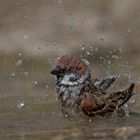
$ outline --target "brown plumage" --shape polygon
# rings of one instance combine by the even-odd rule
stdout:
[[[123,106],[133,95],[134,84],[132,83],[128,89],[126,90],[113,93],[112,93],[107,96],[101,96],[99,92],[95,91],[89,91],[89,92],[85,94],[85,96],[81,101],[80,106],[85,114],[91,117],[91,116],[100,115],[104,116],[104,115],[113,113],[115,110],[118,111],[119,111],[119,108]]]
[[[67,55],[65,55],[61,57],[60,58],[58,61],[58,65],[63,69],[67,69],[67,70],[72,68],[73,70],[74,71],[81,76],[81,75],[85,74],[85,73],[87,69],[87,65],[83,62],[85,61],[83,61],[79,58],[75,57],[71,57]]]
[[[89,68],[89,64],[87,61],[80,58],[72,57],[66,55],[59,58],[56,68],[51,71],[52,74],[56,75],[56,82],[57,96],[59,107],[65,116],[76,114],[81,111],[85,114],[91,117],[97,115],[101,115],[103,116],[107,114],[112,114],[112,113],[120,110],[124,110],[124,114],[126,109],[124,107],[128,101],[133,95],[134,83],[131,84],[127,90],[117,92],[109,93],[106,91],[110,86],[117,78],[117,76],[113,74],[113,75],[106,77],[99,81],[100,80],[95,80],[91,78],[90,70]]]

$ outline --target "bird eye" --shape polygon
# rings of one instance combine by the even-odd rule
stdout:
[[[75,77],[70,77],[69,81],[70,80],[72,82],[77,80],[77,78]]]

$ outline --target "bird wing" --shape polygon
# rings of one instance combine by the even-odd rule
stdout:
[[[86,97],[82,100],[80,105],[83,112],[87,115],[91,117],[97,115],[101,115],[103,116],[108,113],[108,114],[112,112],[116,109],[117,104],[117,100],[106,100],[106,98],[99,98],[96,96],[92,94],[88,93],[87,93]]]
[[[83,112],[87,115],[91,117],[95,115],[100,115],[104,116],[104,115],[113,113],[116,109],[120,107],[126,103],[134,93],[133,92],[134,86],[135,86],[133,82],[129,87],[129,88],[123,91],[119,91],[119,92],[112,93],[107,97],[102,94],[101,96],[101,93],[97,91],[98,92],[91,93],[89,92],[85,93],[85,97],[82,100],[80,105]]]
[[[118,77],[119,76],[115,74],[111,74],[113,75],[110,75],[106,77],[105,77],[101,80],[96,79],[92,80],[92,82],[96,89],[101,92],[105,92],[113,83]]]

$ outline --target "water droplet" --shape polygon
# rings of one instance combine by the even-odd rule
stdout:
[[[27,76],[28,76],[29,73],[28,72],[24,72],[24,75]]]
[[[132,66],[128,66],[129,69],[132,69]]]
[[[23,55],[21,54],[23,53],[18,53],[19,56]]]
[[[17,104],[16,106],[20,109],[22,109],[23,108],[25,104],[24,105],[24,100],[19,100],[18,99]]]
[[[98,58],[101,60],[104,58],[101,56]]]
[[[28,37],[28,35],[26,33],[23,37],[25,38],[23,39],[27,39]]]
[[[37,80],[36,82],[35,80],[34,84],[38,84]]]
[[[118,60],[120,58],[116,55],[112,55],[112,59],[113,58]]]
[[[50,95],[46,94],[44,95],[47,97]]]
[[[19,6],[21,4],[18,2],[16,2],[16,5]]]
[[[57,57],[58,61],[60,58],[61,57]]]
[[[113,52],[111,51],[108,53],[113,54]]]
[[[62,4],[62,0],[58,0],[59,5],[61,2]]]
[[[31,107],[27,106],[27,110],[28,109]]]
[[[15,74],[17,73],[13,72],[12,71],[11,76],[15,77],[17,75]]]
[[[108,64],[111,64],[111,61],[109,59]]]
[[[120,53],[124,52],[123,51],[123,49],[121,48],[119,48]]]
[[[51,64],[52,64],[52,60],[49,58],[48,59],[48,63]]]
[[[95,50],[96,53],[99,49],[97,47],[93,50]]]
[[[85,50],[86,46],[83,44],[80,45],[80,50],[83,51]]]
[[[21,66],[22,64],[22,60],[21,59],[15,62],[15,66]]]
[[[27,19],[29,17],[26,15],[23,17]]]
[[[129,79],[130,82],[131,80],[131,74],[129,72],[125,72],[124,75],[125,76]]]
[[[50,85],[45,85],[45,88],[48,88],[49,86]]]
[[[110,23],[111,27],[113,24],[111,21]]]
[[[85,54],[90,55],[90,52],[88,51],[85,52],[87,53]]]
[[[92,122],[92,119],[91,118],[87,121]]]
[[[131,104],[135,103],[135,100],[134,99],[130,99],[130,103],[133,103]]]
[[[128,29],[129,34],[132,30],[130,29]]]
[[[57,44],[56,40],[53,44],[55,47]]]
[[[68,116],[68,114],[65,114],[66,119]]]

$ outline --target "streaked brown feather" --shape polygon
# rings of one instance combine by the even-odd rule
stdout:
[[[84,113],[89,116],[100,115],[104,116],[104,115],[112,113],[119,107],[124,103],[128,101],[129,99],[133,94],[134,84],[132,83],[128,89],[124,91],[121,91],[110,94],[108,97],[105,96],[99,92],[95,91],[97,92],[92,91],[90,94],[90,92],[85,94],[85,96],[83,100],[81,101],[81,105],[80,105]],[[121,104],[118,102],[121,101]],[[89,91],[91,91],[90,89]]]

